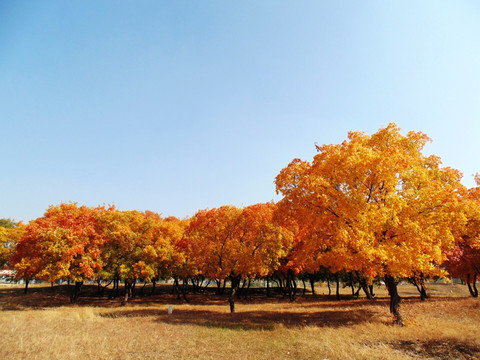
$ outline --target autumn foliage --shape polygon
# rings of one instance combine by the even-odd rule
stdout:
[[[368,287],[375,281],[384,281],[391,296],[391,311],[397,323],[402,324],[397,284],[401,279],[409,279],[423,289],[424,279],[446,276],[448,271],[474,285],[480,266],[480,178],[477,174],[478,188],[466,189],[460,182],[462,175],[455,169],[442,167],[440,157],[423,154],[424,146],[431,140],[422,132],[412,132],[402,135],[397,125],[391,124],[371,135],[360,132],[349,132],[347,140],[339,144],[317,146],[318,153],[311,162],[295,158],[275,178],[277,192],[284,197],[277,203],[256,204],[242,208],[227,206],[199,211],[189,219],[164,218],[154,212],[120,211],[114,207],[89,208],[75,204],[62,204],[50,207],[42,217],[32,221],[27,225],[11,259],[19,279],[68,280],[77,284],[79,289],[85,280],[96,280],[102,289],[113,282],[113,293],[118,292],[119,283],[123,281],[125,288],[124,304],[139,280],[155,283],[159,279],[173,278],[177,293],[190,281],[196,287],[205,279],[215,282],[219,290],[229,281],[231,285],[230,306],[234,312],[234,296],[241,284],[256,279],[278,279],[280,285],[291,290],[298,276],[314,279],[347,278],[358,283],[369,298],[375,296]],[[79,295],[75,291],[72,301]]]

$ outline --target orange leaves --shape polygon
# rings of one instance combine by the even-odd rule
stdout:
[[[26,227],[26,233],[17,245],[16,253],[13,259],[17,270],[17,277],[31,278],[33,276],[50,281],[62,278],[69,278],[76,281],[93,278],[95,271],[100,266],[97,262],[100,240],[95,230],[95,220],[93,210],[84,206],[79,207],[75,204],[62,204],[58,206],[53,206],[48,209],[43,217],[33,221]]]
[[[272,203],[254,205],[241,209],[231,206],[224,206],[216,209],[199,211],[193,218],[186,232],[186,238],[188,242],[188,257],[194,262],[196,267],[207,277],[215,279],[223,279],[230,276],[240,276],[246,278],[252,278],[269,275],[279,266],[279,260],[287,255],[288,248],[293,238],[291,233],[273,222],[274,213],[276,206]]]
[[[8,220],[4,220],[3,222],[0,222],[3,226],[0,225],[0,270],[4,267],[11,268],[10,259],[14,251],[16,245],[20,239],[24,232],[25,226],[21,223],[14,223]]]
[[[17,270],[17,277],[29,279],[33,277],[50,281],[62,278],[77,281],[92,279],[113,278],[117,276],[131,280],[140,276],[147,280],[160,276],[170,264],[172,247],[183,236],[183,229],[180,221],[172,218],[164,222],[160,216],[151,212],[143,213],[132,211],[121,212],[112,207],[107,208],[103,207],[91,208],[74,204],[62,204],[49,208],[43,217],[30,222],[26,228],[26,232],[16,247],[16,252],[12,258]]]
[[[301,231],[302,237],[301,246],[295,252],[297,261],[309,266],[325,266],[337,270],[357,270],[366,273],[388,273],[395,276],[407,276],[416,265],[426,270],[441,260],[440,253],[453,245],[452,227],[464,224],[461,196],[465,190],[459,182],[461,176],[456,170],[439,167],[440,159],[434,156],[424,157],[421,152],[425,144],[430,140],[424,133],[410,132],[404,137],[397,125],[390,123],[387,127],[370,136],[360,132],[350,132],[347,140],[338,145],[317,146],[318,153],[311,164],[296,159],[280,172],[276,179],[277,191],[285,195],[278,207],[285,209],[284,213],[294,217]],[[415,262],[415,258],[422,254],[422,262]]]

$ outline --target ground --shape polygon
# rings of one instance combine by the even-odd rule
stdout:
[[[376,300],[352,299],[349,295],[349,288],[342,289],[342,300],[337,301],[334,296],[327,296],[327,287],[317,286],[317,296],[307,293],[292,303],[278,295],[268,299],[260,288],[237,301],[236,314],[230,314],[226,296],[217,296],[212,293],[189,295],[189,304],[169,293],[170,285],[163,285],[157,294],[152,296],[137,296],[124,307],[120,307],[120,299],[112,300],[96,297],[94,285],[87,288],[77,304],[69,305],[67,286],[33,285],[29,293],[25,295],[21,286],[0,285],[0,359],[260,359],[480,359],[480,300],[469,297],[465,285],[429,284],[431,298],[424,302],[420,301],[413,285],[404,284],[399,287],[403,298],[402,309],[407,327],[392,326],[392,318],[389,313],[387,292],[381,287],[376,288]],[[172,315],[167,310],[169,305],[173,305]]]

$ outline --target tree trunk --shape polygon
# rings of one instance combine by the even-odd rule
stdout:
[[[287,272],[286,285],[286,292],[288,295],[289,299],[291,302],[295,301],[296,295],[297,287],[295,279],[295,275],[291,269],[290,268]]]
[[[251,279],[248,280],[247,288],[243,290],[244,292],[244,299],[247,300],[249,290],[250,290],[251,283]]]
[[[362,289],[360,285],[359,285],[358,289],[355,291],[354,295],[356,299],[359,299],[359,294],[361,289]]]
[[[352,296],[355,296],[355,289],[353,275],[351,271],[349,274],[350,284],[349,284],[351,288],[352,294]]]
[[[182,280],[182,293],[184,300],[184,301],[188,303],[189,301],[186,295],[188,290],[188,278]]]
[[[155,294],[156,284],[156,280],[152,280],[152,289],[150,293],[151,296]]]
[[[240,278],[239,276],[238,276],[233,277],[232,275],[231,280],[231,291],[228,300],[230,307],[230,312],[233,313],[235,312],[235,296],[239,286]]]
[[[371,289],[369,286],[366,279],[358,272],[356,272],[356,275],[359,283],[366,296],[369,300],[373,299],[373,286]]]
[[[121,303],[121,306],[125,306],[131,294],[132,283],[129,281],[125,280],[125,291],[124,298]]]
[[[291,302],[295,301],[296,297],[297,289],[297,285],[295,277],[292,272],[291,277],[291,281],[293,286],[292,289],[292,295],[290,299]]]
[[[247,284],[247,280],[245,279],[244,278],[243,283],[241,288],[239,284],[239,288],[237,294],[237,298],[240,299],[241,297],[245,292],[245,288]],[[246,300],[246,296],[245,294],[245,298]]]
[[[399,325],[404,326],[403,320],[400,312],[400,308],[401,298],[398,293],[397,283],[393,277],[389,275],[385,275],[384,279],[388,291],[390,296],[390,311],[394,317],[394,323]]]
[[[336,288],[336,299],[339,300],[340,300],[340,290],[339,292],[340,286],[340,282],[339,278],[338,273],[335,274]]]
[[[83,285],[83,282],[77,282],[76,280],[75,285],[72,289],[72,292],[70,297],[70,301],[72,304],[76,302],[80,294],[82,285]]]
[[[284,299],[285,294],[284,287],[284,285],[282,279],[279,274],[278,278],[277,276],[278,282],[277,280],[278,288],[280,288],[276,290],[278,291],[279,290],[282,295]]]
[[[270,280],[268,276],[266,279],[267,293],[267,297],[270,297],[271,296],[270,289]]]
[[[329,292],[328,291],[328,296],[331,296],[331,289],[330,280],[331,279],[327,278],[327,284]]]
[[[408,280],[416,287],[416,288],[420,295],[420,297],[421,301],[425,301],[429,296],[427,293],[424,283],[425,282],[421,279],[417,281],[418,280],[414,277],[413,277]]]
[[[312,274],[309,278],[309,280],[310,282],[312,295],[315,295],[315,288],[314,286],[315,280],[313,275]]]
[[[145,294],[144,295],[144,290],[147,284],[147,281],[144,281],[144,283],[141,289],[140,290],[140,295],[142,298]]]
[[[478,291],[476,287],[476,274],[474,275],[472,284],[470,281],[470,274],[468,274],[467,277],[467,285],[470,293],[472,297],[477,298],[478,296]]]
[[[198,280],[193,278],[193,277],[190,279],[192,284],[192,288],[193,294],[196,294],[197,293],[198,285]],[[187,280],[187,285],[188,283],[188,278]]]
[[[118,297],[119,282],[119,278],[116,276],[114,276],[113,283],[113,287],[109,295],[109,299],[116,299],[117,295]]]
[[[174,277],[174,281],[172,290],[172,294],[177,294],[177,300],[181,299],[180,298],[180,294],[178,278],[176,277]]]
[[[24,295],[25,294],[27,294],[29,282],[31,281],[28,279],[23,280],[25,281]]]
[[[104,294],[105,290],[113,281],[114,280],[110,280],[106,285],[102,285],[101,282],[101,280],[98,280],[98,286],[97,291],[98,295],[102,297]]]

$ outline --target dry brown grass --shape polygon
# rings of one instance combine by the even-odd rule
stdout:
[[[230,315],[225,297],[193,295],[189,304],[176,300],[170,293],[134,299],[125,307],[120,307],[119,302],[87,295],[76,305],[69,305],[65,288],[33,287],[31,294],[23,295],[20,287],[0,287],[0,359],[407,359],[480,359],[480,300],[468,297],[463,285],[438,285],[429,286],[434,297],[425,302],[419,302],[415,289],[409,284],[401,287],[404,298],[402,310],[407,320],[407,327],[392,326],[385,291],[380,288],[375,301],[346,299],[339,301],[323,296],[301,296],[294,304],[279,297],[268,299],[263,296],[253,296],[237,303],[237,313]],[[168,304],[173,304],[173,314],[167,315]],[[326,288],[318,288],[318,294],[326,293]]]

